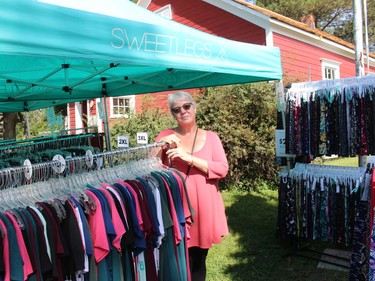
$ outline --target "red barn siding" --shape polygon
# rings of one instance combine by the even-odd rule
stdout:
[[[76,112],[75,111],[75,103],[69,103],[68,106],[69,113],[70,119],[69,117],[70,121],[69,119],[70,124],[70,128],[78,128],[76,127],[75,116]],[[73,129],[71,132],[70,130],[70,134],[75,134],[75,132]]]
[[[265,45],[265,30],[247,21],[214,6],[199,0],[183,1],[177,1],[173,2],[166,0],[155,0],[150,3],[148,9],[154,11],[163,7],[171,3],[172,15],[172,19],[175,21],[202,31],[211,34],[233,40],[261,45]]]
[[[280,48],[284,80],[294,78],[294,80],[305,81],[311,80],[312,81],[322,80],[321,58],[334,61],[340,63],[340,78],[351,77],[355,76],[355,64],[354,60],[331,52],[326,50],[300,41],[284,36],[280,34],[274,33],[274,45]]]

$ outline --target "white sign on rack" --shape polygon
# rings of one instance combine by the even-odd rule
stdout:
[[[275,136],[276,155],[276,157],[294,157],[295,155],[290,154],[286,154],[286,145],[285,130],[283,129],[276,129]]]
[[[118,142],[117,140],[118,147],[127,147],[125,148],[129,147],[129,136],[118,136]]]
[[[138,132],[137,135],[137,143],[140,144],[148,144],[148,133],[146,132]]]

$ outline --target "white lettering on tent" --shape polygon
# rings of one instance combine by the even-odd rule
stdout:
[[[111,45],[113,48],[120,49],[126,48],[130,50],[133,50],[158,53],[178,55],[192,57],[197,57],[207,59],[215,59],[223,61],[226,60],[225,48],[216,45],[217,53],[216,57],[212,57],[215,53],[213,49],[213,44],[209,42],[203,42],[198,40],[186,39],[179,39],[178,37],[153,33],[143,33],[142,36],[130,36],[126,29],[114,28],[112,32],[113,39]]]

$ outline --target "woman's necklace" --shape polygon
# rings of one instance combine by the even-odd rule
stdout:
[[[195,133],[193,142],[191,152],[190,154],[193,155],[195,145],[198,131],[198,125],[195,132]],[[186,176],[185,181],[186,179],[189,174],[191,168],[191,164],[189,162],[186,174]]]

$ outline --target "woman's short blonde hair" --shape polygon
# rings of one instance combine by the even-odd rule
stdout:
[[[180,91],[168,95],[168,103],[170,110],[171,110],[176,103],[181,100],[185,100],[192,103],[194,106],[195,108],[196,104],[193,98],[189,93],[181,91]]]

